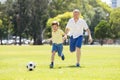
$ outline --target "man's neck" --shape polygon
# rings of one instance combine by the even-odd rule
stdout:
[[[74,20],[76,23],[79,19],[80,18],[74,18]]]

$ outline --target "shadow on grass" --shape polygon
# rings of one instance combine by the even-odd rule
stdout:
[[[58,69],[69,68],[85,68],[85,66],[76,67],[75,65],[72,65],[68,66],[64,66],[52,68],[53,69]]]

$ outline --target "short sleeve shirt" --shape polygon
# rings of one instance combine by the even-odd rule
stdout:
[[[70,29],[70,33],[69,36],[73,36],[73,38],[76,38],[82,35],[83,35],[83,31],[88,29],[88,25],[86,24],[85,20],[79,18],[77,22],[74,21],[74,18],[70,18],[72,19],[69,19],[68,24],[67,22],[66,28],[69,28]]]
[[[54,43],[58,44],[63,43],[63,38],[61,37],[65,34],[64,33],[61,29],[58,29],[56,32],[52,31],[52,39],[53,43]]]

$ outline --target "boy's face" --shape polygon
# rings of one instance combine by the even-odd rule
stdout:
[[[53,31],[57,31],[58,27],[58,25],[52,25],[52,27]]]

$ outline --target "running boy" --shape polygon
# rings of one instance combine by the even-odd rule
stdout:
[[[53,21],[52,24],[52,39],[51,37],[52,43],[52,50],[51,61],[50,68],[53,68],[54,66],[54,61],[55,53],[58,52],[58,56],[61,57],[62,60],[66,59],[65,58],[63,52],[62,54],[63,48],[63,42],[65,38],[63,38],[64,34],[64,32],[60,29],[59,28],[59,23],[57,21]]]

